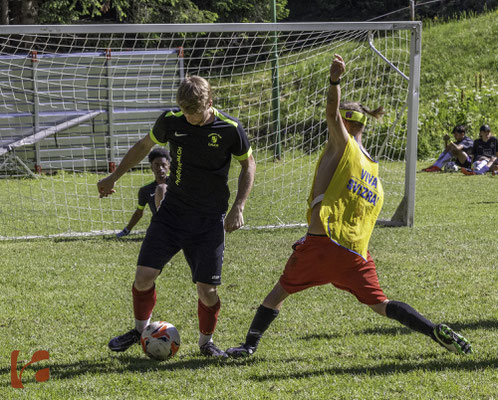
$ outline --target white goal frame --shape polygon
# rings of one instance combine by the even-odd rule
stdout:
[[[422,26],[421,22],[405,22],[399,22],[297,23],[185,24],[159,24],[137,25],[128,24],[118,25],[43,25],[1,26],[0,35],[20,35],[57,34],[118,34],[158,34],[162,35],[183,33],[190,34],[235,32],[267,32],[275,34],[275,45],[277,34],[296,31],[303,32],[336,31],[346,32],[357,31],[394,31],[403,30],[409,32],[409,74],[398,69],[396,65],[377,48],[369,35],[369,43],[373,57],[380,58],[386,66],[408,82],[408,91],[406,99],[406,146],[404,150],[404,193],[400,202],[392,216],[378,221],[377,223],[394,226],[414,226],[416,167],[421,55],[421,40]],[[38,141],[83,122],[88,122],[100,115],[99,111],[75,116],[70,120],[42,130],[37,130],[36,125],[31,133],[3,146],[0,138],[0,170],[3,164],[16,163],[20,173],[30,177],[38,177],[37,171],[15,151],[27,145],[38,146]],[[0,239],[40,237],[79,236],[109,234],[119,230],[116,225],[115,229],[98,228],[88,232],[66,231],[44,235],[32,235],[20,232],[13,236],[3,236],[0,232]],[[285,226],[302,226],[304,221],[291,224],[248,225],[248,228],[271,228]],[[121,159],[115,155],[112,142],[108,150],[111,155],[109,161],[113,163]],[[278,84],[278,58],[274,65]],[[302,209],[306,196],[295,206]],[[90,196],[98,197],[96,189]],[[118,225],[123,226],[126,221],[119,221]],[[360,101],[363,99],[350,99],[354,101]],[[179,73],[183,76],[183,70]],[[106,211],[102,208],[101,213]]]

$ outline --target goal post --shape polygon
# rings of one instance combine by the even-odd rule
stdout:
[[[364,146],[379,162],[380,175],[385,191],[385,201],[378,223],[411,226],[414,220],[416,156],[421,44],[421,22],[370,23],[299,23],[12,26],[2,26],[0,52],[0,239],[108,234],[122,230],[136,208],[138,188],[154,179],[146,159],[118,181],[115,194],[105,199],[99,199],[95,183],[118,164],[128,149],[139,139],[147,134],[162,111],[175,105],[176,88],[186,74],[198,74],[208,79],[213,87],[215,107],[237,117],[247,131],[257,164],[256,181],[244,213],[247,229],[304,225],[307,198],[316,162],[327,137],[325,110],[329,66],[334,53],[342,54],[347,64],[341,87],[343,100],[360,102],[370,108],[384,107],[386,114],[381,122],[369,121],[363,137]],[[228,179],[233,197],[236,193],[239,165],[234,162]],[[134,231],[144,231],[149,221],[147,214]]]

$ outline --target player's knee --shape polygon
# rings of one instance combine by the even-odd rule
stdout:
[[[134,285],[137,290],[142,291],[148,290],[153,287],[155,280],[159,274],[159,271],[148,267],[138,267],[136,272],[135,277]]]
[[[218,299],[217,288],[216,286],[212,285],[203,284],[198,282],[197,285],[197,290],[199,299],[207,306],[211,306],[217,303]]]

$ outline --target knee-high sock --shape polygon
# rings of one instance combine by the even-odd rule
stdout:
[[[249,329],[246,338],[245,345],[251,347],[255,350],[257,347],[262,336],[269,326],[279,314],[279,311],[268,308],[262,305],[260,305],[257,310]]]
[[[440,168],[442,168],[443,165],[453,157],[451,153],[447,151],[443,151],[440,155],[439,157],[434,164],[436,166]]]
[[[198,309],[199,329],[201,334],[206,335],[212,335],[215,330],[218,318],[219,311],[221,306],[220,300],[213,306],[209,307],[202,303],[200,299],[198,301]]]
[[[433,331],[435,326],[435,324],[428,320],[417,312],[416,310],[409,305],[405,303],[397,301],[389,301],[386,307],[386,313],[387,317],[394,319],[411,329],[424,334],[434,339]]]
[[[151,315],[154,307],[156,303],[156,297],[155,284],[151,289],[144,291],[140,291],[135,288],[135,286],[132,287],[133,302],[135,321],[136,329],[140,332],[143,330],[150,320]]]

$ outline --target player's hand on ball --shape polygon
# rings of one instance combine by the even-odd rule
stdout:
[[[100,199],[101,198],[106,197],[116,192],[114,188],[114,179],[113,181],[109,175],[108,177],[101,179],[97,184]]]
[[[330,79],[333,81],[338,81],[345,70],[345,63],[341,56],[335,53],[334,58],[334,59],[331,65],[330,70]]]

